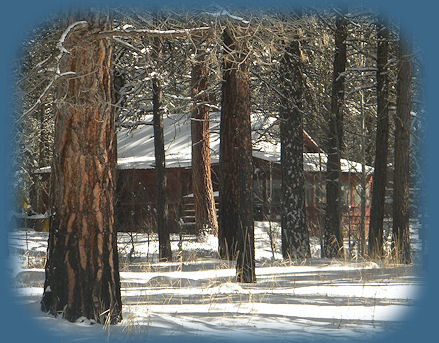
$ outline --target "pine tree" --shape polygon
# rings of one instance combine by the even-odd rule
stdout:
[[[221,203],[220,212],[220,227],[219,236],[220,251],[223,257],[236,258],[237,282],[256,282],[255,269],[254,226],[253,217],[253,174],[250,105],[249,74],[249,64],[246,46],[246,33],[245,28],[230,25],[225,29],[223,34],[225,55],[224,60],[224,81],[223,86],[220,158],[221,173],[220,196]],[[241,38],[241,42],[236,39],[237,33]],[[223,124],[227,124],[226,129]]]
[[[389,125],[389,89],[388,58],[389,30],[381,21],[377,26],[377,35],[378,39],[377,54],[377,112],[376,147],[372,188],[372,193],[369,230],[368,247],[368,253],[370,258],[375,259],[379,259],[384,256],[383,243],[383,226],[385,199],[385,188],[387,176],[387,161],[388,147]]]
[[[395,120],[394,169],[394,184],[393,203],[393,225],[392,246],[393,256],[398,263],[403,263],[407,264],[411,263],[411,257],[409,229],[409,196],[410,142],[410,130],[411,122],[410,118],[411,106],[411,60],[410,53],[407,46],[407,42],[400,38],[400,52],[398,68],[397,89],[397,104]]]
[[[154,145],[155,151],[155,175],[156,195],[157,227],[159,242],[159,259],[162,261],[168,261],[172,260],[172,253],[168,227],[167,223],[168,219],[167,192],[165,159],[163,121],[163,112],[161,107],[162,103],[162,91],[160,81],[156,73],[152,80],[153,112]],[[159,37],[153,39],[153,52],[155,61],[160,60],[160,52],[162,43]]]
[[[111,105],[112,99],[112,47],[108,39],[97,39],[95,35],[103,29],[108,29],[110,25],[108,16],[93,13],[87,16],[87,25],[83,22],[72,22],[60,44],[70,52],[61,59],[60,70],[74,76],[59,85],[54,146],[54,156],[52,164],[51,199],[52,203],[44,291],[41,306],[42,311],[56,315],[60,314],[69,321],[74,321],[82,316],[104,323],[108,322],[114,324],[120,321],[122,308],[120,286],[117,244],[113,215],[114,179],[115,160],[114,155],[114,113]]]
[[[283,83],[284,95],[280,112],[281,169],[282,179],[282,216],[281,220],[282,236],[282,254],[285,259],[293,259],[310,257],[309,233],[306,224],[303,160],[303,117],[302,110],[303,82],[300,57],[301,53],[299,40],[295,40],[290,43],[281,62],[281,72],[280,76]]]
[[[195,206],[195,217],[196,233],[201,234],[209,233],[217,235],[218,230],[218,225],[211,176],[210,157],[209,118],[209,109],[204,103],[209,102],[209,94],[207,93],[208,83],[208,72],[207,61],[202,58],[206,55],[201,55],[195,63],[192,70],[192,95],[194,106],[192,113],[191,129],[192,143],[192,174],[193,190]]]
[[[341,215],[341,170],[340,161],[343,144],[343,111],[344,89],[344,74],[346,67],[346,51],[347,23],[343,15],[337,15],[336,21],[335,44],[332,84],[331,107],[329,122],[328,153],[326,179],[326,209],[325,226],[322,251],[322,257],[340,257],[344,255]]]
[[[237,109],[239,99],[237,97],[237,89],[241,86],[239,81],[237,68],[234,62],[235,46],[236,42],[233,39],[232,33],[227,29],[223,31],[224,50],[222,96],[221,112],[220,133],[220,173],[219,196],[219,226],[218,230],[219,252],[222,259],[236,260],[236,240],[237,224],[239,219],[238,196],[238,136],[236,131],[238,126]]]

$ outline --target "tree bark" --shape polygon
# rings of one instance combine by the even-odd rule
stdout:
[[[225,51],[223,66],[222,100],[221,109],[220,136],[220,162],[219,205],[219,225],[218,230],[219,252],[220,256],[224,259],[235,260],[236,254],[236,239],[237,225],[239,216],[238,201],[238,163],[237,108],[239,99],[237,97],[237,87],[239,87],[239,82],[237,75],[236,64],[233,63],[233,56],[228,56],[235,50],[235,43],[227,30],[225,30],[223,36]]]
[[[192,70],[192,95],[194,106],[192,113],[191,129],[192,141],[192,174],[193,190],[195,206],[195,224],[196,232],[201,235],[208,233],[215,235],[218,233],[218,225],[211,177],[210,158],[209,119],[209,111],[208,107],[201,104],[209,102],[209,94],[207,93],[208,81],[208,75],[207,60],[197,60]]]
[[[384,257],[383,242],[383,228],[385,197],[385,190],[387,175],[388,135],[389,137],[389,112],[388,114],[389,96],[388,55],[389,29],[379,22],[377,29],[378,42],[377,51],[377,121],[376,144],[374,171],[372,185],[372,190],[369,231],[368,244],[368,253],[370,258],[375,259],[380,259]]]
[[[284,259],[303,259],[311,256],[308,230],[306,225],[304,184],[303,159],[303,117],[301,107],[303,88],[303,82],[300,65],[300,46],[298,41],[292,41],[289,46],[281,62],[281,79],[284,96],[280,111],[281,168],[282,184],[282,214],[281,221],[282,253]]]
[[[154,137],[155,159],[155,174],[156,196],[157,224],[159,243],[159,259],[162,261],[172,261],[172,254],[169,234],[169,230],[167,224],[168,215],[166,174],[165,161],[163,122],[163,113],[161,107],[162,92],[159,78],[155,75],[152,80],[153,102],[153,123]],[[161,47],[161,43],[160,38],[154,38],[153,51],[155,61],[159,62]]]
[[[121,301],[117,241],[113,218],[114,176],[115,163],[114,152],[114,113],[111,105],[112,79],[112,47],[108,39],[95,39],[93,35],[110,26],[108,17],[88,15],[88,29],[71,32],[66,38],[63,46],[71,52],[63,60],[63,69],[77,74],[59,87],[59,102],[57,108],[51,180],[51,215],[44,289],[41,305],[42,311],[57,315],[61,314],[67,320],[74,321],[81,317],[92,319],[99,323],[116,323],[122,320],[121,312],[122,308]]]
[[[253,172],[252,149],[251,124],[250,102],[249,81],[249,64],[248,60],[243,60],[238,69],[238,76],[239,84],[237,87],[237,97],[239,100],[237,105],[238,123],[238,187],[239,195],[238,199],[239,217],[237,236],[237,262],[236,269],[238,282],[251,283],[256,281],[255,268],[254,224],[253,215]]]
[[[395,123],[394,182],[393,205],[393,229],[392,244],[393,256],[398,263],[403,263],[407,264],[411,263],[411,256],[409,230],[409,173],[410,165],[409,161],[410,153],[410,128],[411,122],[410,118],[411,104],[411,61],[407,47],[406,42],[400,39],[400,56],[397,81],[397,103]]]
[[[327,166],[326,179],[326,211],[324,237],[323,238],[322,257],[326,257],[331,258],[344,256],[343,237],[341,223],[341,170],[340,161],[343,144],[343,113],[345,69],[346,65],[346,42],[347,32],[346,21],[344,17],[339,15],[336,20],[335,43],[331,104],[331,111],[329,121],[329,133]]]
[[[234,33],[229,26],[224,31],[223,37],[224,41],[224,73],[220,146],[220,163],[221,173],[220,196],[220,225],[219,238],[220,252],[225,257],[236,257],[236,273],[238,282],[256,282],[255,269],[254,227],[253,216],[253,174],[250,105],[249,76],[249,64],[244,37],[239,43],[234,35],[238,30],[242,38],[246,32],[237,26]]]

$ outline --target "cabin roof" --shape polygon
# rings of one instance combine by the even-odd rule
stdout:
[[[118,169],[153,169],[155,164],[153,127],[149,125],[132,130],[128,129],[121,129],[118,133]],[[186,167],[191,167],[191,130],[190,119],[187,114],[175,114],[164,117],[165,162],[167,168]],[[252,115],[253,157],[276,163],[280,163],[280,143],[272,139],[261,139],[261,132],[265,132],[267,128],[275,123],[276,118],[268,118],[261,115]],[[314,140],[304,131],[303,131],[304,142],[308,146],[304,153],[304,170],[310,172],[326,171],[327,155],[322,151]],[[210,136],[211,164],[219,163],[219,136],[220,114],[216,112],[210,114]],[[341,163],[342,172],[352,172],[357,173],[361,172],[361,163],[353,162],[342,158]],[[367,165],[366,172],[371,172],[372,168]]]
[[[117,132],[118,169],[126,170],[131,169],[153,169],[155,165],[153,125],[143,125],[133,129],[122,128]],[[191,121],[188,114],[172,114],[164,116],[163,123],[165,147],[165,160],[166,168],[185,168],[191,166]],[[280,163],[280,144],[277,140],[266,135],[267,129],[276,124],[276,118],[253,114],[252,120],[253,157],[270,162]],[[304,171],[309,172],[326,171],[327,156],[307,133],[303,130],[304,146]],[[219,140],[220,112],[210,113],[209,121],[210,127],[210,140],[211,164],[219,163]],[[361,173],[361,164],[341,158],[341,166],[342,172]],[[38,169],[37,173],[50,172],[50,167]],[[366,166],[366,173],[372,172],[372,167]],[[146,121],[153,119],[151,115]]]

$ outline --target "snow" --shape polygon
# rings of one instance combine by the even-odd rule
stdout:
[[[108,340],[128,340],[156,336],[163,338],[180,336],[226,340],[242,337],[253,340],[258,339],[273,342],[289,339],[310,340],[321,338],[367,338],[388,334],[404,325],[407,316],[415,306],[424,282],[416,273],[416,266],[395,265],[388,263],[361,262],[319,259],[318,238],[311,237],[313,257],[303,262],[292,261],[286,262],[281,259],[279,225],[271,223],[276,250],[272,259],[268,233],[270,222],[255,222],[256,270],[257,282],[252,284],[240,284],[235,282],[235,263],[219,260],[217,252],[217,239],[210,235],[199,241],[188,235],[184,236],[183,251],[179,251],[179,235],[171,235],[174,261],[166,263],[158,262],[158,243],[156,234],[133,234],[134,253],[129,233],[118,233],[118,240],[123,309],[123,321],[119,324],[109,327],[98,325],[83,317],[74,324],[42,313],[38,309],[43,291],[44,279],[44,265],[48,234],[29,230],[18,230],[10,233],[9,242],[12,281],[20,305],[29,307],[29,312],[50,335],[63,339],[67,336],[86,342],[100,338],[104,334]],[[413,239],[417,239],[417,230],[412,230]]]
[[[152,125],[140,125],[135,128],[122,128],[117,132],[118,169],[153,169],[155,165],[154,134]],[[191,166],[191,120],[188,114],[168,114],[163,118],[165,157],[166,168],[186,168]],[[280,163],[280,143],[277,141],[261,139],[260,132],[264,132],[275,123],[276,119],[258,114],[252,114],[253,156],[257,158],[276,163]],[[220,139],[219,135],[220,127],[220,112],[211,112],[209,117],[210,131],[210,139],[211,163],[215,164],[219,162]],[[321,153],[303,153],[304,171],[309,172],[326,172],[327,153]],[[341,159],[341,172],[361,173],[363,164],[345,159]],[[44,167],[37,170],[37,173],[50,173],[50,167]],[[144,123],[152,123],[152,116],[145,116]],[[373,171],[372,167],[366,166],[365,170],[368,175]]]
[[[122,128],[118,133],[118,169],[150,169],[154,168],[155,162],[153,126],[149,125],[139,127],[133,130]],[[191,166],[191,131],[190,118],[186,115],[181,114],[179,115],[171,115],[165,116],[163,120],[165,148],[166,153],[165,158],[166,168],[187,167]],[[219,134],[212,133],[211,138],[211,147],[215,152],[219,152]],[[218,154],[214,153],[211,157],[213,163],[218,162]],[[212,125],[212,130],[216,129],[219,130],[219,126]]]
[[[226,16],[231,18],[232,19],[242,22],[244,24],[249,24],[249,21],[245,20],[241,17],[234,15],[230,14],[227,10],[222,9],[222,10],[215,12],[206,12],[206,14],[208,14],[212,16],[217,18],[218,17]]]
[[[147,125],[133,129],[121,129],[118,133],[118,169],[153,169],[155,163],[153,126]],[[165,160],[167,168],[186,167],[191,167],[191,131],[190,118],[184,114],[171,114],[164,117]],[[264,131],[275,123],[275,119],[253,113],[252,117],[253,139],[253,156],[262,159],[273,162],[280,163],[280,142],[262,140],[258,131]],[[219,163],[219,157],[220,139],[219,135],[220,125],[220,112],[211,112],[210,117],[210,139],[211,163]],[[325,171],[327,158],[326,153],[304,153],[304,170],[310,172]],[[361,172],[361,164],[341,158],[341,166],[342,172]],[[366,166],[366,173],[371,173],[372,167]]]

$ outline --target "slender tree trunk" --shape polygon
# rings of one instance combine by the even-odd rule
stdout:
[[[192,71],[192,95],[194,106],[192,113],[191,129],[192,131],[192,170],[193,190],[195,206],[195,224],[197,233],[203,235],[206,233],[217,235],[218,231],[218,225],[211,177],[210,158],[209,117],[209,112],[208,107],[201,104],[209,101],[209,96],[207,92],[208,80],[208,74],[207,61],[202,59],[194,64]]]
[[[410,166],[409,162],[410,150],[410,128],[411,122],[410,118],[411,104],[411,59],[405,42],[401,38],[400,43],[400,58],[398,71],[397,88],[397,105],[395,123],[395,135],[394,172],[393,216],[393,237],[392,244],[394,257],[397,262],[407,264],[411,263],[411,256],[409,230],[409,172]]]
[[[238,124],[238,128],[237,132],[239,137],[238,144],[238,189],[239,193],[238,200],[239,216],[237,236],[237,262],[236,269],[238,282],[252,283],[256,281],[255,268],[254,224],[253,213],[253,172],[252,149],[251,124],[250,102],[249,79],[249,60],[243,60],[245,53],[245,49],[241,55],[237,78],[239,82],[236,95],[238,100],[237,106]]]
[[[236,239],[237,225],[239,217],[238,200],[238,142],[237,129],[238,125],[237,118],[238,94],[237,89],[240,85],[237,75],[236,64],[233,59],[232,53],[235,49],[235,42],[226,29],[223,34],[225,50],[223,69],[222,100],[221,111],[220,136],[220,173],[219,196],[219,225],[218,230],[219,252],[220,256],[224,259],[235,260],[236,254]]]
[[[340,161],[343,144],[343,113],[345,69],[346,65],[346,42],[347,32],[346,21],[343,16],[338,16],[336,20],[334,65],[333,74],[331,104],[331,111],[329,121],[329,137],[326,182],[326,213],[325,226],[322,251],[322,257],[344,257],[343,237],[341,223],[341,170]]]
[[[309,241],[309,235],[306,223],[303,160],[303,118],[301,107],[303,88],[303,82],[300,64],[300,46],[298,41],[292,41],[281,61],[281,74],[284,96],[280,112],[281,165],[282,183],[282,215],[281,220],[282,254],[285,259],[303,259],[311,256]]]
[[[38,168],[42,167],[47,166],[46,158],[46,151],[45,146],[47,141],[46,137],[45,126],[45,105],[40,103],[38,114],[39,125],[38,130],[39,134],[38,147],[38,153],[37,162]],[[34,208],[33,209],[38,213],[43,213],[43,205],[41,197],[42,195],[43,181],[42,183],[40,179],[40,175],[34,174],[32,178],[33,180],[33,185],[31,189],[30,196],[30,202]]]
[[[384,257],[383,242],[383,226],[385,202],[385,188],[387,177],[387,164],[388,146],[389,124],[389,114],[388,112],[389,98],[388,53],[389,29],[380,23],[377,29],[378,40],[377,55],[377,122],[376,145],[374,171],[372,185],[372,192],[370,216],[369,233],[368,241],[369,247],[368,253],[370,258],[375,259],[380,259]]]
[[[70,79],[59,88],[61,102],[57,105],[54,150],[54,156],[52,164],[51,213],[44,291],[41,306],[42,311],[56,315],[60,314],[69,321],[74,321],[83,316],[101,323],[118,323],[121,319],[121,299],[116,232],[113,223],[114,171],[115,167],[114,150],[114,114],[111,104],[112,47],[107,39],[97,39],[92,36],[102,30],[109,29],[109,19],[105,17],[88,15],[88,29],[74,30],[67,35],[63,46],[71,52],[63,59],[62,70],[75,72],[76,76]]]
[[[359,256],[364,258],[366,253],[366,247],[365,224],[366,202],[366,186],[367,188],[366,179],[366,118],[366,114],[364,108],[364,95],[363,91],[360,91],[360,103],[361,119],[362,123],[361,128],[362,129],[361,134],[361,186],[360,197],[361,201],[360,208],[359,239]]]
[[[156,195],[157,227],[159,242],[159,259],[162,261],[168,261],[172,260],[172,254],[169,234],[169,230],[167,225],[168,217],[167,194],[165,159],[163,123],[163,112],[161,108],[162,91],[159,78],[155,75],[152,80],[153,102],[153,121],[154,137],[155,159],[155,173]],[[153,44],[154,59],[158,62],[160,58],[161,42],[159,38],[155,38]]]

